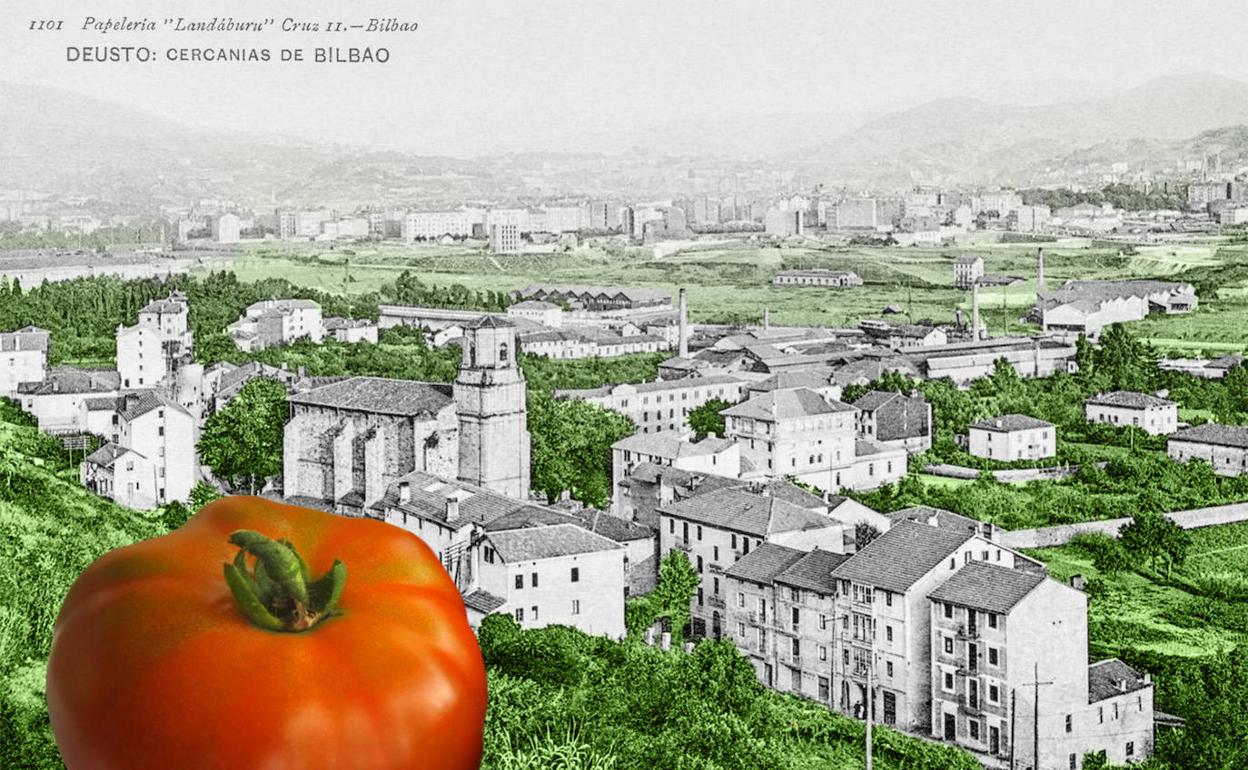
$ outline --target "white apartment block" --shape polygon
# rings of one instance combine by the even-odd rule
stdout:
[[[979,421],[968,426],[968,452],[974,456],[1002,462],[1045,459],[1056,456],[1056,427],[1050,423],[1026,415],[1008,414]]]
[[[835,491],[847,484],[843,474],[855,463],[855,409],[837,400],[830,400],[807,388],[768,391],[723,411],[727,436],[741,444],[742,457],[750,463],[758,473],[768,477],[792,476],[826,491]]]
[[[1113,391],[1092,396],[1085,400],[1085,417],[1089,423],[1107,424],[1120,427],[1134,426],[1152,435],[1168,435],[1178,430],[1178,405],[1173,401],[1149,394],[1125,391]]]
[[[480,210],[466,209],[457,210],[417,211],[407,213],[402,220],[401,236],[404,241],[411,242],[418,239],[429,240],[439,239],[446,235],[454,237],[467,237],[473,235],[474,227],[482,225],[484,221],[484,212]]]
[[[751,373],[735,373],[700,377],[687,377],[669,381],[657,380],[650,383],[606,385],[599,388],[574,390],[556,390],[554,396],[558,398],[586,401],[621,413],[632,419],[641,434],[671,431],[683,433],[691,431],[686,420],[689,412],[713,399],[736,403],[741,400],[745,387],[765,376]]]
[[[85,459],[80,468],[80,476],[84,486],[121,504],[138,509],[148,509],[173,501],[187,502],[192,487],[199,478],[196,449],[197,429],[195,418],[180,405],[155,391],[127,392],[114,398],[110,418],[116,438]]]
[[[487,592],[504,600],[494,611],[511,614],[522,628],[538,628],[550,625],[565,625],[575,627],[590,634],[619,639],[625,637],[624,614],[624,548],[618,543],[573,524],[557,524],[486,532],[480,545],[474,590]]]
[[[316,301],[300,299],[269,299],[254,303],[247,308],[241,318],[228,326],[227,331],[240,349],[247,351],[254,351],[289,343],[302,338],[307,338],[317,343],[322,342],[324,331],[321,307]]]
[[[116,370],[88,370],[69,367],[51,367],[42,381],[24,382],[18,385],[16,399],[24,410],[36,418],[41,431],[52,434],[69,434],[82,432],[87,428],[81,419],[83,405],[88,399],[119,395],[121,388],[120,378]]]
[[[11,332],[0,333],[0,396],[16,397],[19,382],[41,382],[46,378],[51,336],[49,332],[34,326],[27,326]]]
[[[612,445],[612,489],[613,512],[628,519],[623,510],[627,508],[628,481],[637,466],[647,463],[678,470],[729,478],[738,478],[741,466],[739,445],[733,441],[709,436],[698,442],[686,441],[672,432],[657,434],[637,434],[624,438]]]

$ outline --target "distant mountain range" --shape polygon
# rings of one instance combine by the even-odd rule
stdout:
[[[1222,153],[1224,169],[1248,163],[1248,83],[1204,73],[1167,76],[1113,95],[1086,84],[1047,83],[1015,90],[1000,98],[940,98],[905,109],[880,113],[826,112],[752,115],[716,121],[713,126],[684,120],[597,139],[605,145],[586,155],[599,176],[613,164],[602,157],[627,151],[656,158],[718,157],[778,171],[801,171],[806,178],[853,185],[895,186],[966,183],[1030,184],[1050,170],[1104,162],[1163,162]],[[206,197],[229,197],[246,201],[318,200],[327,205],[393,190],[419,192],[423,180],[436,179],[446,193],[478,193],[496,182],[512,192],[524,189],[511,161],[487,158],[471,161],[321,144],[248,132],[212,130],[160,118],[143,111],[57,89],[0,83],[0,186],[99,196],[125,206],[183,203]],[[583,137],[566,148],[585,151],[589,139]],[[1059,100],[1067,89],[1073,98]]]

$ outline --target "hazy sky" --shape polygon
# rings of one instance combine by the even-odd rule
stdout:
[[[546,149],[672,121],[710,121],[726,116],[781,112],[854,112],[909,105],[937,96],[1015,94],[1028,82],[1073,81],[1122,89],[1160,75],[1195,70],[1248,79],[1243,53],[1248,7],[1242,0],[1201,1],[991,0],[954,2],[810,0],[751,2],[691,0],[464,0],[460,2],[324,2],[117,0],[76,2],[4,0],[0,16],[0,80],[51,85],[141,107],[186,122],[284,133],[309,138],[457,154],[532,147]],[[391,57],[385,65],[191,63],[103,64],[66,63],[66,45],[147,45],[161,54],[170,46],[241,47],[387,46]],[[371,16],[395,16],[420,22],[416,34],[94,34],[78,30],[85,15],[217,17],[365,21]],[[30,19],[63,17],[66,29],[58,33],[30,32]]]

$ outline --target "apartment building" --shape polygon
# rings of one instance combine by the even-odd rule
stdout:
[[[843,475],[855,462],[855,409],[837,400],[830,400],[807,388],[767,391],[720,413],[725,421],[725,435],[741,444],[741,454],[758,472],[768,477],[790,476],[827,491],[838,491],[846,481]]]
[[[46,377],[51,338],[49,331],[33,326],[27,326],[11,332],[0,333],[0,396],[15,397],[18,391],[18,384],[25,382],[42,382]]]
[[[779,691],[795,693],[831,706],[834,656],[834,649],[830,642],[834,625],[834,601],[836,586],[830,573],[849,556],[816,548],[810,551],[771,543],[763,543],[724,572],[728,598],[726,634],[750,661],[763,684]]]
[[[723,637],[728,595],[724,572],[752,550],[767,542],[842,553],[845,548],[845,525],[827,516],[767,494],[766,487],[756,491],[729,487],[658,507],[660,559],[675,548],[685,551],[702,581],[691,603],[691,623],[694,636]]]
[[[928,595],[961,567],[975,560],[1016,568],[1024,558],[984,537],[974,523],[952,514],[943,517],[936,514],[920,522],[903,518],[831,572],[837,584],[833,641],[835,647],[836,709],[861,718],[865,715],[869,680],[876,697],[873,707],[877,720],[906,730],[928,732],[932,724],[931,703],[931,614]]]
[[[698,474],[734,478],[739,477],[741,466],[740,447],[733,441],[709,436],[698,442],[686,441],[671,433],[655,434],[636,433],[612,444],[612,484],[613,512],[622,517],[631,519],[632,515],[627,515],[629,480],[636,467],[646,464],[686,471]]]
[[[732,403],[740,401],[747,385],[763,377],[747,373],[734,373],[686,377],[675,380],[658,380],[647,383],[606,385],[598,388],[555,390],[555,398],[581,400],[622,413],[632,419],[641,434],[671,431],[679,433],[691,432],[687,421],[688,413],[714,398]]]
[[[180,405],[157,391],[126,392],[112,399],[109,420],[113,427],[110,438],[115,437],[84,460],[80,467],[80,481],[85,487],[120,504],[137,509],[149,509],[173,501],[186,502],[199,476],[199,466],[195,447],[198,434],[195,418]]]
[[[1152,435],[1168,435],[1178,430],[1178,406],[1175,402],[1150,394],[1125,391],[1114,391],[1094,395],[1085,400],[1084,404],[1086,420],[1090,423],[1107,424],[1120,427],[1134,426]]]
[[[1009,414],[978,421],[968,426],[968,450],[973,456],[1004,462],[1023,460],[1037,460],[1056,456],[1056,427],[1052,424],[1027,415]]]
[[[246,351],[254,351],[285,344],[304,338],[320,344],[324,333],[321,306],[316,301],[300,299],[269,299],[254,303],[247,308],[242,317],[227,327],[229,334],[239,348]]]
[[[116,350],[117,366],[123,389],[136,389],[153,388],[167,383],[180,368],[192,362],[193,338],[189,324],[189,302],[184,294],[175,291],[166,298],[150,302],[140,310],[136,324],[132,326],[118,326],[116,330]]]
[[[954,262],[954,286],[961,289],[970,289],[984,273],[984,261],[982,257],[975,255],[960,255]]]

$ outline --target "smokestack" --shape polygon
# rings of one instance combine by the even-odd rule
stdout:
[[[763,313],[763,330],[769,330],[770,326],[770,315],[769,308],[765,307]]]
[[[1043,248],[1038,248],[1037,293],[1038,294],[1044,293],[1045,289],[1044,258],[1044,252]]]
[[[981,339],[978,286],[977,281],[972,284],[972,316],[971,327],[972,339],[977,340]]]
[[[679,291],[679,336],[678,355],[681,357],[688,357],[688,332],[687,309],[687,296],[686,289],[682,287]]]

